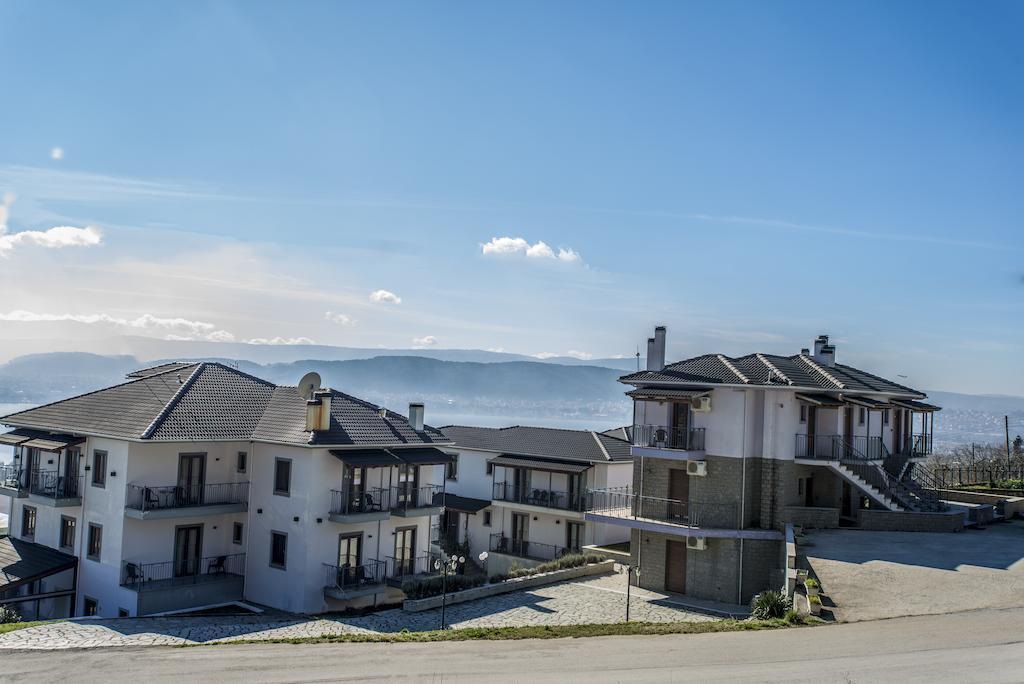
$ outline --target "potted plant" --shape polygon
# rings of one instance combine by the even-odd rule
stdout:
[[[804,583],[804,585],[806,592],[809,597],[813,597],[817,596],[820,592],[820,585],[818,581],[813,578],[808,578]]]
[[[796,569],[796,580],[798,584],[805,584],[808,579],[809,570],[803,569]]]
[[[810,614],[817,617],[820,613],[822,606],[821,598],[818,594],[808,596],[808,602]]]

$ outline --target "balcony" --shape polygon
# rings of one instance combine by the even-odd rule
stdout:
[[[69,476],[59,474],[55,471],[45,471],[38,470],[32,471],[28,489],[30,497],[43,503],[57,507],[76,506],[81,505],[81,496],[83,480],[82,476]]]
[[[724,530],[740,530],[736,503],[713,503],[679,500],[634,494],[630,486],[588,491],[587,519],[601,522],[628,521],[648,522],[688,529],[689,531]],[[707,535],[712,536],[728,536],[724,535]]]
[[[902,444],[898,444],[896,448],[896,453],[912,458],[923,458],[933,453],[933,437],[929,434],[915,434],[906,436]]]
[[[331,507],[329,513],[329,519],[334,522],[346,524],[375,521],[387,519],[390,515],[390,490],[386,488],[372,488],[354,492],[348,492],[337,490],[331,490]]]
[[[660,425],[633,425],[633,446],[640,447],[686,451],[705,451],[705,428],[683,428]]]
[[[438,485],[428,485],[416,487],[399,485],[390,488],[388,506],[392,515],[403,517],[434,516],[440,515],[442,510],[441,501],[442,488]]]
[[[400,558],[392,557],[386,557],[386,581],[390,586],[401,587],[404,582],[414,579],[420,579],[436,574],[433,564],[438,555],[429,553],[416,556]]]
[[[4,465],[0,467],[0,494],[16,498],[22,498],[27,496],[27,489],[25,485],[24,474],[24,470],[18,466],[12,465]]]
[[[570,493],[548,489],[517,486],[513,483],[504,482],[494,483],[492,497],[493,501],[500,501],[521,504],[566,511],[582,512],[585,508],[584,496],[579,493]]]
[[[563,547],[520,539],[515,539],[500,533],[490,535],[489,548],[490,552],[518,557],[531,560],[544,561],[553,560],[566,554],[570,551]]]
[[[845,438],[839,435],[816,435],[796,434],[795,457],[801,459],[850,462],[881,461],[888,455],[880,437],[855,436],[851,438]]]
[[[242,600],[244,587],[245,565],[245,554],[233,554],[150,563],[122,562],[120,585],[138,594],[137,614],[142,615],[172,611]]]
[[[161,486],[127,485],[126,492],[125,517],[138,519],[159,519],[215,515],[247,511],[248,502],[249,482],[200,485],[198,486]]]
[[[386,562],[376,560],[368,560],[357,566],[323,564],[324,572],[324,593],[326,597],[341,600],[349,600],[362,597],[378,595],[385,593],[387,589],[385,581],[386,573]]]

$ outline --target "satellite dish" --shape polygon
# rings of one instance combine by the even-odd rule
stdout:
[[[319,374],[315,372],[308,372],[300,380],[297,387],[298,394],[304,399],[308,400],[312,398],[314,392],[320,388],[321,382],[321,378]]]

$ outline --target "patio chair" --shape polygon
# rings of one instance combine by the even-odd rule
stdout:
[[[125,565],[124,576],[124,584],[129,585],[133,585],[141,583],[144,579],[140,572],[140,568],[134,563],[128,563]]]
[[[368,511],[381,510],[379,503],[375,502],[373,496],[368,493],[363,493],[363,511]]]
[[[226,574],[226,556],[221,555],[209,561],[207,569],[207,574]]]
[[[156,491],[148,487],[147,486],[144,490],[145,509],[150,510],[160,508],[160,499]]]

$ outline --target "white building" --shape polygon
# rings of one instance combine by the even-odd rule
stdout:
[[[455,443],[458,458],[447,470],[445,511],[442,517],[441,540],[450,547],[468,543],[469,556],[476,559],[482,551],[488,551],[487,571],[491,574],[505,573],[512,563],[532,565],[593,544],[603,545],[627,542],[630,532],[625,528],[585,520],[587,490],[626,487],[632,482],[633,467],[629,442],[623,438],[597,432],[517,426],[498,429],[447,425],[440,430]]]
[[[450,457],[440,449],[450,443],[440,432],[423,424],[423,405],[410,405],[411,419],[334,390],[314,390],[307,401],[295,387],[278,386],[218,363],[173,363],[133,373],[123,384],[4,417],[0,421],[17,429],[0,436],[0,442],[15,447],[15,462],[0,473],[2,491],[12,497],[8,543],[25,558],[38,558],[40,573],[0,590],[0,601],[20,600],[16,606],[26,617],[95,614],[105,616],[150,614],[242,600],[289,611],[315,613],[399,597],[402,579],[429,571],[430,520],[441,513],[442,471]],[[58,584],[60,604],[25,599],[50,590],[46,584]]]

